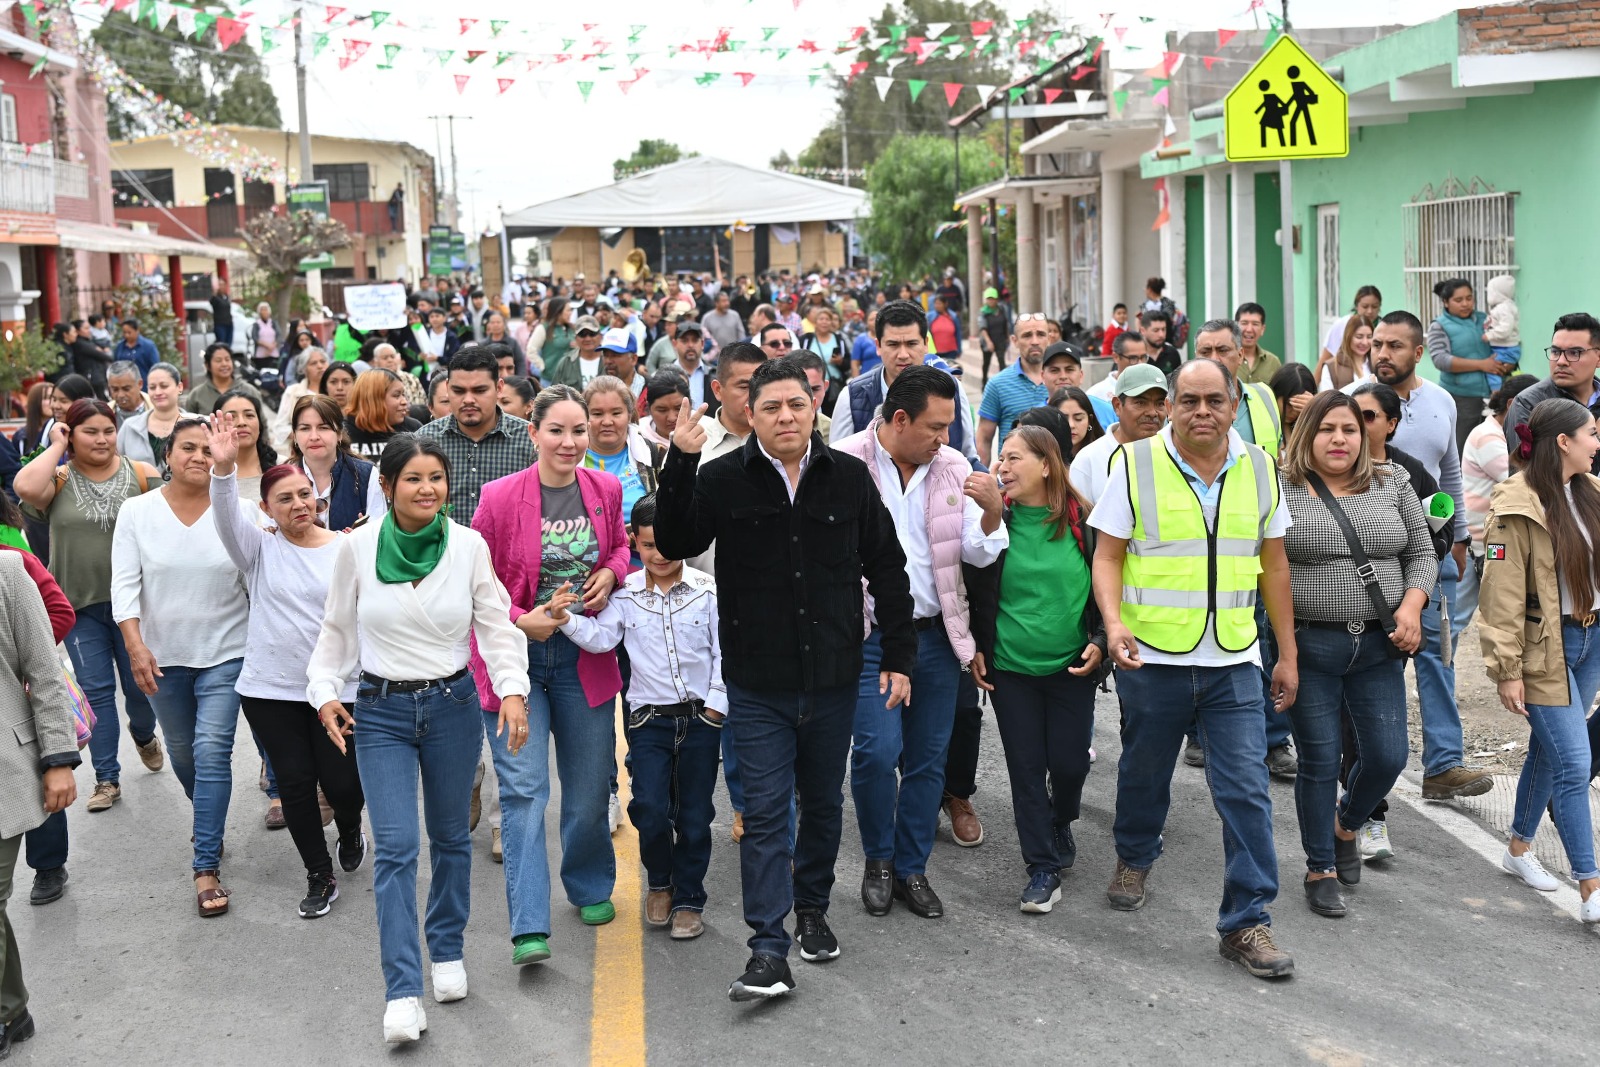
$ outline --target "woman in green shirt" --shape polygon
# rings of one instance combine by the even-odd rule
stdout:
[[[1039,425],[1016,427],[1004,442],[996,470],[1008,502],[1009,548],[969,586],[973,631],[979,650],[972,669],[978,685],[990,691],[1010,777],[1016,828],[1030,879],[1019,904],[1025,913],[1047,913],[1060,898],[1060,871],[1074,865],[1076,846],[1070,826],[1078,818],[1083,784],[1089,771],[1095,689],[1105,667],[1105,636],[1091,593],[1092,532],[1085,523],[1088,506],[1070,486],[1066,460],[1056,435]]]

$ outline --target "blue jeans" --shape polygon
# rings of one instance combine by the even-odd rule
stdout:
[[[1477,568],[1474,566],[1473,557],[1469,550],[1468,565],[1457,581],[1455,596],[1452,600],[1451,617],[1452,633],[1457,641],[1470,622],[1478,607],[1480,588]]]
[[[1277,712],[1271,689],[1271,678],[1277,662],[1276,641],[1263,601],[1258,594],[1256,607],[1255,620],[1262,663],[1261,667],[1263,698],[1262,702],[1267,741],[1269,750],[1288,744],[1291,737],[1291,726],[1287,716]]]
[[[1317,873],[1334,869],[1334,817],[1348,831],[1359,830],[1369,812],[1382,800],[1404,769],[1409,749],[1403,662],[1389,654],[1389,636],[1373,626],[1360,635],[1314,627],[1297,627],[1296,639],[1300,654],[1298,697],[1286,716],[1291,721],[1298,752],[1298,773],[1295,784],[1295,802],[1308,869]],[[1354,728],[1356,758],[1347,775],[1344,799],[1336,804],[1341,754],[1341,705],[1347,708]]]
[[[713,799],[722,729],[699,717],[654,715],[630,729],[632,798],[628,806],[628,815],[639,835],[639,848],[650,891],[672,890],[672,909],[703,910],[707,895],[703,884],[712,853],[711,824],[715,814]]]
[[[720,743],[724,777],[732,810],[742,816],[744,812],[744,793],[740,779],[737,754],[734,748],[731,731],[723,729]],[[788,839],[790,853],[794,851],[797,829],[798,811],[796,802],[791,798],[790,809]]]
[[[194,870],[218,870],[221,858],[223,835],[232,789],[232,755],[241,702],[235,687],[243,663],[241,658],[205,668],[162,665],[157,692],[150,698],[166,738],[171,767],[193,804]]]
[[[1512,829],[1516,836],[1531,843],[1548,804],[1552,804],[1555,824],[1567,853],[1574,879],[1600,878],[1596,863],[1588,789],[1591,752],[1585,718],[1600,687],[1600,625],[1586,627],[1564,621],[1562,633],[1570,701],[1566,706],[1526,704],[1531,733],[1528,752],[1519,778]]]
[[[886,694],[880,692],[881,635],[876,629],[866,640],[854,716],[854,739],[851,764],[851,788],[865,857],[869,860],[892,860],[898,879],[925,873],[938,825],[947,755],[954,719],[959,666],[941,620],[937,625],[919,633],[912,702],[892,709],[885,708]]]
[[[562,882],[571,905],[582,907],[609,900],[615,883],[616,864],[608,824],[611,773],[615,751],[613,705],[589,706],[577,673],[578,649],[565,635],[556,632],[546,641],[528,643],[531,691],[528,701],[529,740],[514,758],[508,753],[507,738],[494,736],[498,715],[486,711],[482,714],[499,784],[502,819],[502,844],[512,937],[550,933],[550,880],[545,832],[545,811],[550,797],[549,742],[554,736],[558,774],[562,790],[560,820]]]
[[[1214,807],[1222,821],[1225,856],[1224,890],[1217,929],[1222,934],[1271,922],[1266,908],[1276,897],[1278,884],[1266,755],[1265,725],[1260,706],[1260,671],[1253,663],[1223,667],[1188,667],[1148,664],[1134,671],[1117,671],[1117,687],[1126,719],[1122,734],[1113,835],[1118,857],[1131,869],[1149,869],[1160,855],[1163,829],[1170,804],[1171,778],[1188,728],[1193,723],[1206,760],[1205,772]]]
[[[842,827],[843,780],[850,748],[857,691],[853,684],[810,691],[751,690],[727,681],[730,710],[725,729],[732,731],[745,792],[744,833],[740,856],[745,921],[753,932],[747,943],[752,951],[786,958],[792,941],[783,922],[792,909],[827,913]],[[801,817],[792,856],[786,840],[787,817],[798,791]]]
[[[144,745],[154,738],[157,722],[149,700],[135,684],[125,644],[120,631],[113,620],[109,601],[77,608],[77,620],[64,641],[78,681],[97,718],[89,748],[97,782],[119,783],[120,722],[116,707],[116,695],[119,679],[132,735],[137,745]]]
[[[1454,647],[1459,635],[1451,632],[1451,659],[1442,657],[1440,615],[1441,595],[1446,605],[1444,612],[1446,619],[1456,595],[1457,573],[1453,558],[1447,555],[1439,564],[1439,583],[1421,614],[1424,639],[1422,647],[1414,658],[1423,738],[1423,767],[1425,776],[1438,775],[1464,764],[1463,736],[1459,711],[1455,695]]]
[[[417,933],[416,879],[420,849],[417,786],[420,773],[423,813],[428,831],[431,874],[424,930],[433,963],[461,960],[470,904],[471,845],[468,824],[471,788],[481,747],[481,708],[471,676],[415,692],[386,692],[383,688],[361,684],[354,709],[356,757],[373,832],[373,880],[387,1000],[423,995],[423,979]]]

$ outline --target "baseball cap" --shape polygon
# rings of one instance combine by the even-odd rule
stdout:
[[[986,300],[990,298],[999,299],[999,293],[997,289],[993,287],[988,287],[983,292],[983,296]]]
[[[700,323],[692,319],[683,319],[677,323],[676,330],[676,334],[681,335],[687,333],[692,333],[703,336],[703,330]]]
[[[1146,363],[1133,365],[1119,374],[1113,390],[1113,396],[1123,397],[1140,395],[1153,389],[1158,389],[1165,393],[1169,391],[1167,379],[1160,369],[1150,364]]]
[[[617,353],[636,353],[636,340],[632,332],[624,328],[611,328],[604,332],[600,346],[604,350]]]
[[[1043,363],[1047,365],[1054,359],[1064,356],[1081,367],[1083,355],[1079,349],[1069,343],[1062,341],[1050,345],[1045,351],[1043,357]]]
[[[577,318],[573,324],[575,334],[587,330],[597,334],[602,332],[600,325],[594,315],[585,315]]]

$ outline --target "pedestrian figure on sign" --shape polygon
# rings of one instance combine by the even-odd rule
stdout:
[[[1290,100],[1293,110],[1290,116],[1289,133],[1289,146],[1297,146],[1297,125],[1303,118],[1305,125],[1305,132],[1310,146],[1317,145],[1310,109],[1319,99],[1317,95],[1306,82],[1299,80],[1301,70],[1296,66],[1290,66],[1285,73],[1291,80],[1291,95]]]
[[[1261,114],[1260,127],[1261,148],[1267,148],[1267,131],[1271,129],[1276,131],[1280,148],[1285,146],[1283,120],[1289,109],[1287,103],[1275,93],[1270,92],[1270,80],[1263,79],[1258,84],[1258,88],[1264,92],[1263,101],[1254,112]]]

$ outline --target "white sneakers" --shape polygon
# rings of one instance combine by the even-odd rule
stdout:
[[[466,997],[468,992],[468,982],[463,960],[432,963],[432,978],[434,999],[441,1004],[460,1000]]]
[[[1591,894],[1589,898],[1581,903],[1580,918],[1583,923],[1588,924],[1600,923],[1600,890]]]
[[[1386,821],[1369,821],[1364,823],[1358,835],[1363,860],[1369,861],[1392,858],[1394,852],[1390,841]]]
[[[619,796],[613,793],[609,796],[608,815],[609,833],[615,835],[621,827],[622,811]]]
[[[387,1001],[384,1019],[384,1038],[388,1044],[400,1044],[418,1041],[427,1027],[426,1019],[418,997],[406,997]]]
[[[1501,860],[1501,866],[1505,871],[1518,877],[1533,889],[1543,892],[1555,892],[1561,883],[1545,869],[1536,855],[1531,849],[1520,856],[1514,856],[1508,847]],[[1592,921],[1600,921],[1600,905],[1597,905],[1597,919]]]

